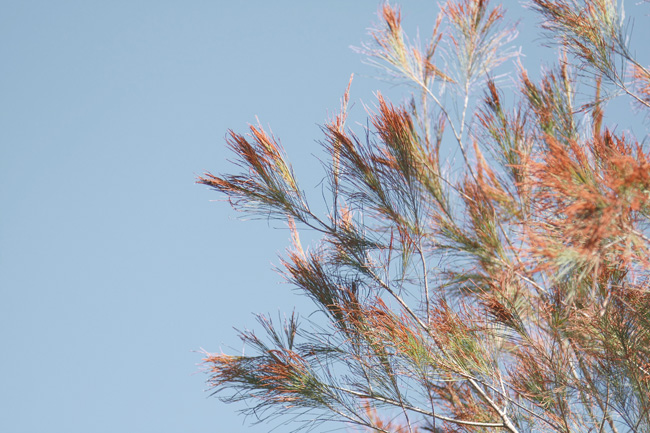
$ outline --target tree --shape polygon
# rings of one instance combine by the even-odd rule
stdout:
[[[278,141],[259,126],[250,126],[250,137],[230,132],[227,140],[243,171],[235,175],[204,175],[197,181],[225,194],[235,208],[251,215],[286,221],[294,239],[281,264],[286,280],[310,297],[321,316],[301,321],[295,315],[278,325],[260,315],[267,339],[245,330],[240,336],[255,352],[250,355],[205,354],[212,387],[226,400],[248,400],[251,412],[263,418],[281,413],[316,414],[317,420],[341,420],[371,431],[650,432],[650,303],[648,219],[650,215],[650,160],[647,147],[630,133],[605,124],[605,106],[615,98],[627,100],[633,108],[626,117],[646,116],[650,107],[650,71],[636,60],[630,47],[622,8],[613,0],[532,0],[550,42],[559,48],[559,61],[535,83],[521,66],[513,74],[513,85],[495,73],[517,54],[510,48],[516,31],[504,22],[504,9],[485,0],[450,0],[442,7],[428,45],[421,47],[403,35],[399,8],[386,4],[381,9],[382,24],[363,51],[387,72],[415,88],[410,102],[395,106],[379,94],[375,112],[369,112],[369,127],[359,136],[346,126],[350,85],[345,92],[340,114],[322,127],[330,160],[325,166],[328,189],[327,216],[313,211]],[[299,239],[299,227],[323,234],[319,245],[303,250]]]

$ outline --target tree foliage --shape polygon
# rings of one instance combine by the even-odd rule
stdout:
[[[650,303],[648,218],[650,214],[650,158],[647,147],[629,132],[605,122],[606,104],[619,97],[632,105],[628,118],[646,116],[650,107],[650,71],[634,58],[622,7],[614,0],[532,0],[549,42],[558,47],[559,61],[534,81],[520,64],[507,79],[497,73],[515,60],[514,28],[505,22],[503,7],[484,0],[451,0],[442,6],[429,42],[424,46],[410,41],[402,31],[400,9],[385,3],[380,12],[382,23],[361,50],[392,77],[408,83],[414,88],[410,102],[396,106],[378,93],[376,110],[369,110],[369,127],[359,135],[346,125],[350,87],[345,92],[340,113],[323,126],[328,191],[326,216],[313,211],[278,141],[259,126],[251,126],[248,137],[231,131],[226,139],[243,171],[234,175],[203,174],[198,180],[225,195],[235,208],[251,215],[287,221],[294,239],[281,264],[286,280],[310,297],[322,317],[304,322],[293,316],[279,325],[260,315],[266,339],[246,330],[240,336],[253,350],[251,355],[206,354],[210,385],[227,401],[247,400],[250,412],[262,418],[284,413],[312,414],[302,420],[336,420],[385,433],[510,431],[515,432],[650,432]],[[323,234],[319,244],[303,250],[297,230],[303,228]]]

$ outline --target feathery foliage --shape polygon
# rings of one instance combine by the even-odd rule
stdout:
[[[239,175],[203,175],[197,181],[224,194],[238,211],[286,221],[292,232],[292,246],[280,263],[286,280],[308,296],[322,316],[303,326],[295,315],[279,326],[260,315],[266,340],[249,331],[240,333],[253,355],[206,354],[210,385],[227,401],[247,400],[250,412],[262,418],[284,413],[311,414],[309,419],[343,421],[368,431],[391,433],[444,432],[650,432],[650,261],[648,219],[650,215],[650,155],[645,141],[604,122],[606,103],[615,97],[627,98],[636,108],[629,117],[646,115],[650,105],[650,71],[633,57],[622,7],[614,0],[532,0],[550,42],[559,46],[559,61],[536,81],[520,66],[511,77],[516,84],[506,89],[495,76],[514,55],[515,28],[505,22],[505,9],[486,0],[450,0],[442,6],[429,43],[423,48],[409,40],[402,30],[400,9],[386,3],[379,12],[383,22],[361,51],[392,76],[413,86],[412,103],[396,106],[378,93],[376,112],[369,112],[369,128],[360,136],[347,127],[350,84],[344,94],[340,114],[322,127],[324,148],[331,160],[324,168],[331,198],[326,216],[313,212],[278,141],[259,126],[251,126],[249,137],[230,131],[227,141],[243,171]],[[298,239],[300,227],[322,233],[320,244],[305,250]],[[451,151],[455,148],[463,157],[457,161],[443,160]]]

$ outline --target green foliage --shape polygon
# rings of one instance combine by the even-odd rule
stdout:
[[[340,114],[323,128],[325,151],[332,157],[325,174],[332,197],[327,215],[317,215],[310,207],[278,142],[259,127],[250,127],[250,138],[231,132],[228,141],[243,171],[235,175],[203,175],[198,181],[224,194],[239,211],[287,221],[292,233],[292,246],[281,262],[286,281],[307,295],[323,316],[303,328],[293,315],[281,329],[260,316],[267,340],[245,331],[240,336],[253,351],[253,355],[206,354],[211,386],[226,400],[247,400],[251,412],[262,418],[286,413],[311,414],[311,419],[343,421],[370,431],[401,433],[506,431],[515,432],[650,432],[650,303],[648,218],[650,211],[650,159],[645,142],[604,123],[605,103],[617,96],[629,99],[640,109],[629,114],[643,116],[650,107],[650,72],[631,56],[622,7],[612,0],[532,0],[552,43],[559,45],[558,66],[542,74],[537,83],[519,66],[513,99],[491,77],[513,54],[514,28],[505,25],[505,10],[485,0],[451,0],[442,6],[430,41],[423,50],[402,32],[400,10],[386,3],[380,11],[385,25],[372,31],[372,41],[362,51],[392,76],[410,83],[415,90],[410,104],[397,107],[381,96],[362,139],[345,126],[350,87],[345,91]],[[320,244],[304,251],[298,235],[301,227],[322,233]],[[458,149],[463,159],[456,162],[441,161],[441,146]],[[385,422],[379,412],[400,420]]]

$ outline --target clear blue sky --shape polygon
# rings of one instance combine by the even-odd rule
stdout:
[[[262,221],[245,223],[214,193],[194,183],[195,176],[206,170],[218,173],[230,170],[223,140],[228,127],[242,132],[258,116],[283,142],[308,192],[320,197],[316,139],[320,138],[319,126],[336,109],[351,72],[357,73],[351,98],[372,103],[372,91],[381,88],[398,96],[399,90],[371,78],[375,71],[361,64],[360,56],[348,48],[366,39],[366,29],[374,20],[379,1],[106,1],[4,1],[0,18],[0,305],[0,431],[10,433],[54,432],[83,433],[268,432],[272,425],[250,426],[235,414],[236,406],[224,405],[204,392],[206,375],[197,373],[201,347],[214,352],[240,346],[232,327],[254,327],[252,312],[311,311],[305,299],[297,296],[271,268],[288,243],[288,233]],[[434,1],[404,2],[403,15],[408,28],[420,25],[427,36],[437,8]],[[280,426],[276,432],[292,431],[289,426]],[[528,23],[528,40],[536,37]]]

